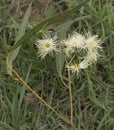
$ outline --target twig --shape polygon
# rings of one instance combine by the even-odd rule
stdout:
[[[76,56],[77,53],[75,53],[72,57],[70,61],[69,62],[69,66],[73,60]]]
[[[45,104],[45,106],[51,110],[62,120],[73,128],[75,129],[73,130],[77,130],[77,129],[73,124],[73,123],[68,120],[61,115],[54,109],[52,108],[54,107],[52,107],[41,97],[27,84],[19,75],[8,63],[8,60],[10,53],[9,53],[6,59],[6,64],[9,69],[14,73],[20,83],[30,90],[34,95],[36,97],[43,103]]]
[[[71,81],[71,77],[69,67],[68,69],[68,77],[69,85],[68,83],[69,90],[70,102],[70,108],[71,120],[72,125],[73,123],[73,105],[72,101],[73,103],[72,98],[72,90]],[[69,62],[68,64],[67,60],[65,60],[68,66],[69,66]]]
[[[62,77],[60,77],[61,80],[63,84],[66,88],[69,88],[67,84],[63,81]]]

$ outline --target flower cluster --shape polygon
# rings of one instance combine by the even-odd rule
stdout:
[[[84,54],[85,55],[80,58],[83,59],[83,60],[78,63],[76,63],[70,66],[67,66],[67,68],[68,68],[73,72],[77,71],[77,73],[80,69],[84,69],[86,68],[93,63],[97,61],[97,59],[99,56],[98,50],[101,49],[100,42],[101,44],[101,40],[99,38],[98,40],[98,35],[97,35],[92,36],[89,32],[87,35],[87,36],[82,35],[77,33],[78,34],[75,34],[71,36],[70,37],[70,38],[64,41],[65,49],[65,53],[67,57],[72,56],[73,51],[75,53],[81,54],[80,53],[82,54],[83,52]]]
[[[92,36],[90,33],[86,34],[86,36],[78,33],[74,33],[74,34],[70,36],[66,39],[60,42],[63,46],[63,50],[66,57],[66,58],[70,59],[71,58],[76,54],[76,59],[79,58],[79,62],[71,65],[67,65],[66,67],[73,72],[79,72],[80,69],[84,69],[86,68],[93,63],[97,61],[97,59],[99,56],[99,49],[101,49],[100,42],[101,44],[101,40],[97,37],[99,36],[97,35]],[[44,57],[50,53],[57,52],[59,52],[59,48],[57,48],[57,43],[58,43],[56,39],[58,38],[45,38],[41,40],[37,40],[35,44],[38,49],[38,53],[41,57],[43,59]]]

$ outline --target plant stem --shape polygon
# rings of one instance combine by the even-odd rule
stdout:
[[[68,86],[69,90],[70,102],[70,110],[71,122],[73,125],[73,105],[72,101],[73,103],[72,98],[72,91],[71,80],[71,76],[69,68],[68,69],[68,82],[69,80]],[[68,64],[67,60],[65,60],[68,66],[69,66],[69,62]]]
[[[72,92],[71,81],[70,70],[68,68],[68,73],[69,85],[69,89],[70,101],[70,108],[71,118],[71,122],[73,125],[73,110],[72,97]]]
[[[10,53],[9,53],[6,60],[6,64],[9,69],[14,73],[20,83],[30,90],[34,95],[36,97],[43,103],[44,103],[46,107],[53,111],[59,118],[69,125],[75,130],[77,130],[77,129],[73,124],[71,120],[71,122],[65,118],[54,109],[52,108],[54,107],[52,107],[41,97],[27,84],[19,75],[8,63],[8,60]],[[72,119],[73,119],[73,118],[72,117]]]
[[[61,76],[60,78],[63,84],[66,88],[70,88],[69,87],[63,80]]]

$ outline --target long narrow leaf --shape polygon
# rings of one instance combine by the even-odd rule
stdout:
[[[15,45],[18,40],[19,42],[19,40],[25,33],[26,28],[28,21],[31,11],[31,3],[30,6],[28,8],[22,21],[22,25],[21,23],[20,28],[16,36],[15,41]],[[21,45],[19,46],[14,50],[12,50],[9,56],[8,64],[11,66],[12,66],[12,62],[14,61],[18,54],[20,49]],[[12,75],[11,70],[7,69],[9,70],[7,70],[10,75]]]
[[[97,99],[97,97],[93,87],[93,84],[88,74],[89,73],[85,73],[87,74],[87,78],[89,91],[89,99],[95,104],[103,109],[106,109],[104,102],[101,101]]]
[[[3,18],[4,24],[6,22],[7,18],[15,4],[15,0],[12,0],[8,8],[4,14]]]
[[[62,72],[64,64],[64,53],[62,51],[57,55],[56,56],[56,65],[57,71],[60,77],[62,76]]]
[[[26,40],[29,40],[27,39],[31,37],[45,26],[46,27],[64,18],[74,13],[88,2],[88,0],[85,0],[78,5],[70,10],[66,11],[61,14],[54,16],[42,22],[37,25],[23,36],[16,44],[13,48],[13,50],[19,46],[19,45],[24,44]]]

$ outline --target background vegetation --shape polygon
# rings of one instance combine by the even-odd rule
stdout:
[[[114,39],[113,41],[114,33],[114,9],[113,0],[89,0],[87,4],[79,9],[76,13],[72,14],[68,17],[54,24],[49,26],[33,37],[29,38],[25,43],[30,43],[22,46],[16,59],[13,64],[14,67],[23,78],[32,88],[34,90],[42,96],[46,101],[63,115],[68,117],[70,111],[68,91],[63,85],[57,72],[55,59],[52,57],[48,57],[44,60],[42,60],[37,56],[36,51],[34,44],[33,44],[38,37],[45,32],[48,31],[53,35],[53,34],[57,33],[61,39],[65,38],[67,34],[73,32],[71,31],[76,31],[80,33],[89,30],[93,34],[98,34],[103,41],[102,45],[103,47],[102,56],[99,61],[87,70],[83,71],[78,77],[74,78],[72,84],[73,98],[74,116],[74,120],[76,127],[80,130],[114,130],[114,48]],[[7,72],[6,63],[5,63],[7,55],[16,41],[18,41],[22,37],[25,32],[27,32],[37,25],[37,24],[50,17],[63,12],[68,9],[72,9],[74,6],[78,5],[80,1],[78,0],[32,0],[32,6],[30,7],[31,0],[0,0],[0,69],[0,130],[73,130],[69,126],[60,120],[58,118],[54,113],[47,108],[38,100],[23,86],[17,81],[11,78]],[[65,76],[65,72],[63,69],[63,73]],[[63,77],[66,81],[65,77]]]

